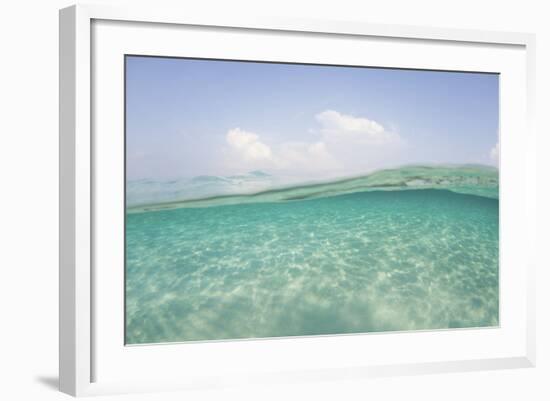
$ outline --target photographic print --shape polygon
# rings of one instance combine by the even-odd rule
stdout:
[[[346,66],[141,56],[126,55],[125,68],[125,344],[143,344],[402,331],[494,327],[499,325],[499,74]]]

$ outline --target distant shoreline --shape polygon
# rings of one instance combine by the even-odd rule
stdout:
[[[126,207],[127,213],[137,213],[188,207],[205,207],[244,203],[275,202],[311,199],[357,192],[381,190],[446,189],[461,193],[467,193],[494,198],[498,198],[498,182],[499,172],[496,167],[484,165],[412,165],[396,168],[391,168],[379,170],[363,175],[341,178],[330,181],[306,182],[299,184],[271,188],[249,193],[241,193],[215,194],[201,197],[135,204]]]

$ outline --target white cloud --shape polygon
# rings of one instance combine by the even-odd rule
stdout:
[[[395,163],[403,149],[404,142],[398,134],[386,129],[382,124],[364,117],[358,117],[341,113],[333,110],[325,110],[314,116],[320,126],[309,131],[312,141],[285,141],[281,142],[265,141],[259,134],[236,128],[230,129],[226,134],[226,141],[230,148],[226,152],[226,167],[236,172],[257,169],[275,170],[289,175],[305,174],[309,177],[335,175],[358,174]]]
[[[399,140],[399,135],[387,130],[379,123],[364,117],[357,117],[345,114],[332,110],[325,110],[315,116],[317,121],[322,125],[321,132],[325,137],[331,137],[340,140],[354,141],[362,143],[381,144]]]
[[[250,169],[272,169],[290,171],[303,171],[324,170],[335,167],[335,163],[332,157],[329,153],[324,143],[320,141],[311,143],[294,141],[289,141],[280,143],[272,147],[263,142],[258,134],[240,129],[241,128],[235,128],[229,130],[226,134],[226,141],[229,146],[229,150],[226,154],[228,158],[226,160],[228,167],[240,172]]]
[[[500,151],[500,145],[498,141],[490,151],[490,157],[493,162],[497,164],[499,163]]]
[[[235,128],[228,131],[226,135],[226,141],[232,148],[236,150],[248,161],[261,161],[270,160],[272,157],[272,152],[269,146],[260,141],[259,136],[253,133],[244,131],[239,128]]]
[[[314,170],[321,171],[338,167],[338,164],[327,148],[326,144],[321,141],[312,143],[302,142],[286,142],[281,144],[277,149],[276,155],[277,167],[284,169],[299,169],[303,171],[310,171]]]

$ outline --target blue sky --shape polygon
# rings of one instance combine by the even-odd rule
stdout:
[[[128,56],[126,65],[127,171],[128,179],[169,179],[202,175],[232,175],[254,170],[263,170],[272,174],[317,179],[361,174],[381,168],[420,163],[466,163],[497,164],[498,157],[498,75],[487,74],[261,63]]]

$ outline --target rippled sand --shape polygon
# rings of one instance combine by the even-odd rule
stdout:
[[[126,317],[127,321],[126,342],[130,344],[146,343],[408,330],[496,326],[499,322],[498,259],[498,199],[437,189],[359,192],[313,199],[189,208],[132,213],[127,214]]]

